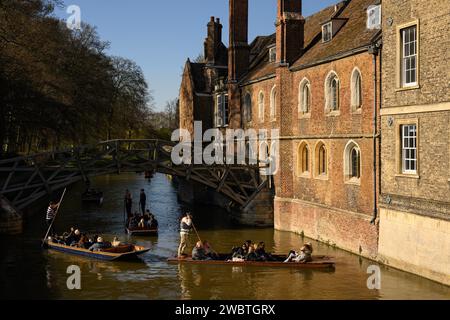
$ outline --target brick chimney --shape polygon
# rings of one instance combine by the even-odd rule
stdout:
[[[233,83],[239,80],[248,70],[250,50],[248,43],[248,0],[229,0],[229,75],[229,82]]]
[[[207,26],[207,37],[204,44],[204,54],[207,65],[208,64],[214,65],[219,62],[220,46],[222,42],[222,25],[219,18],[215,19],[215,17],[211,17],[210,21]]]
[[[305,20],[302,14],[302,0],[277,0],[278,4],[278,9],[276,27],[277,58],[277,60],[281,65],[292,64],[301,54],[304,47],[304,28]]]

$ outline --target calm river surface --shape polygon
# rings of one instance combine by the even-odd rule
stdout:
[[[83,190],[82,184],[72,187],[63,205],[56,225],[58,230],[65,230],[73,226],[85,231],[104,234],[109,241],[116,235],[124,241],[129,241],[153,248],[150,252],[142,257],[142,262],[132,263],[122,263],[100,262],[59,253],[40,250],[40,239],[45,231],[43,219],[44,212],[28,219],[23,236],[0,238],[0,299],[169,299],[358,299],[450,299],[450,288],[404,272],[381,266],[382,276],[381,290],[368,290],[367,285],[367,269],[373,262],[322,244],[314,243],[316,254],[332,255],[336,260],[336,270],[332,272],[248,267],[168,265],[165,260],[176,253],[179,237],[178,231],[180,214],[184,207],[177,201],[176,189],[166,176],[157,174],[151,183],[138,174],[99,177],[92,184],[105,192],[105,204],[101,207],[83,207],[80,202],[80,194]],[[233,225],[222,209],[201,207],[193,209],[196,224],[203,239],[209,240],[218,252],[224,252],[248,239],[266,242],[267,248],[273,252],[283,254],[294,248],[298,248],[303,240],[297,235],[265,229],[240,228]],[[123,221],[123,204],[122,199],[125,188],[129,188],[133,192],[135,207],[140,188],[145,188],[149,199],[151,211],[156,215],[160,223],[159,237],[147,238],[129,238],[124,234]],[[69,265],[77,265],[82,269],[81,290],[69,291],[66,285],[67,277],[66,270]]]

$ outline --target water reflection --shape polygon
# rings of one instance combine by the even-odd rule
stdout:
[[[41,251],[39,239],[45,231],[42,222],[43,214],[33,217],[27,222],[25,235],[18,237],[5,237],[0,239],[0,298],[68,299],[294,299],[450,299],[449,288],[413,275],[382,266],[382,288],[378,291],[367,290],[367,269],[373,262],[314,241],[315,254],[333,256],[337,263],[335,271],[235,266],[168,265],[166,259],[176,254],[179,239],[178,228],[180,215],[184,208],[178,203],[176,189],[165,175],[158,175],[150,182],[140,175],[101,176],[93,182],[93,186],[105,192],[104,206],[83,206],[80,199],[84,186],[80,184],[70,189],[56,224],[58,230],[68,230],[72,225],[92,234],[104,234],[109,241],[116,235],[123,241],[128,241],[151,248],[150,252],[142,257],[142,261],[136,263],[124,262],[105,262],[54,252]],[[265,242],[267,250],[279,254],[285,254],[293,249],[298,249],[304,240],[297,235],[265,229],[252,229],[233,226],[225,211],[215,208],[195,207],[193,211],[196,225],[202,238],[208,240],[218,252],[231,252],[231,248],[248,239]],[[131,189],[136,203],[141,187],[146,190],[150,208],[159,220],[160,230],[158,236],[147,238],[128,237],[124,232],[123,215],[123,193],[126,188]],[[82,290],[68,290],[66,284],[68,275],[66,271],[69,265],[79,265],[82,276]],[[191,235],[191,247],[197,239]]]

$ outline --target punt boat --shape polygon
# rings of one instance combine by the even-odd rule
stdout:
[[[95,259],[107,261],[122,261],[135,260],[141,255],[151,250],[141,246],[129,244],[116,247],[93,252],[86,249],[82,248],[73,247],[58,243],[52,240],[48,240],[44,243],[48,249],[74,255],[82,256]]]
[[[193,260],[191,256],[187,256],[182,258],[174,257],[167,260],[168,264],[186,264],[209,265],[218,265],[241,266],[270,267],[290,268],[307,269],[335,269],[335,262],[332,258],[325,256],[313,256],[313,261],[306,263],[300,263],[292,262],[286,263],[282,262],[287,258],[285,256],[277,255],[271,255],[276,261],[245,261],[241,262],[235,261],[230,261],[230,254],[219,254],[219,258],[216,260],[207,260],[203,261]]]
[[[158,234],[158,228],[140,228],[132,229],[128,227],[126,227],[126,230],[129,235],[134,236],[153,236]]]

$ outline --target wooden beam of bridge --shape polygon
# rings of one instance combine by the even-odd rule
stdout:
[[[42,153],[13,158],[0,161],[0,194],[6,198],[18,209],[24,209],[39,199],[56,191],[80,181],[86,181],[90,177],[125,172],[135,172],[154,171],[175,176],[199,183],[211,188],[224,195],[244,210],[258,194],[262,190],[266,187],[266,182],[259,178],[260,165],[173,165],[171,158],[171,153],[174,143],[160,140],[113,140],[99,143],[95,146],[84,146],[63,151]]]

